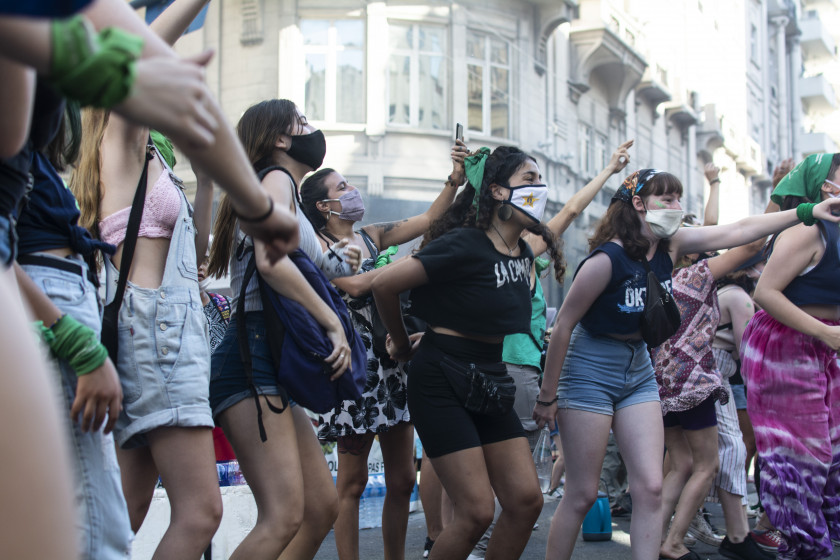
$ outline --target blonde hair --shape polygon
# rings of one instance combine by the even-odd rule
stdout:
[[[101,170],[101,146],[105,130],[108,124],[109,112],[102,109],[84,109],[82,113],[82,129],[80,149],[78,164],[71,177],[69,187],[78,202],[81,214],[79,224],[90,232],[95,238],[99,238],[98,226],[100,215],[100,205],[102,197]]]

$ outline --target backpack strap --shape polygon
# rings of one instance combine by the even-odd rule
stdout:
[[[237,303],[236,313],[237,321],[237,338],[241,361],[247,384],[255,400],[260,438],[262,442],[268,441],[262,417],[262,409],[259,398],[261,391],[256,388],[253,378],[251,355],[246,328],[245,309],[245,303],[247,287],[251,279],[257,271],[253,245],[245,248],[245,237],[237,249],[237,258],[241,260],[246,254],[250,253],[250,257],[244,274]],[[264,393],[262,395],[269,409],[275,413],[282,413],[288,406],[288,398],[285,391],[281,391],[282,407],[278,408],[272,404]],[[273,352],[274,346],[278,346],[281,341],[275,341],[270,346]],[[265,307],[262,313],[266,313]]]
[[[375,259],[379,255],[380,251],[371,238],[368,233],[364,229],[360,229],[359,233],[363,239],[371,255],[371,257]]]

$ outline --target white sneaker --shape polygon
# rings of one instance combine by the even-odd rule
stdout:
[[[688,534],[705,543],[712,546],[719,547],[723,540],[724,535],[718,534],[717,530],[712,526],[702,511],[698,511],[691,523],[688,530]]]
[[[544,494],[544,501],[551,501],[558,500],[562,498],[564,493],[563,486],[559,487],[549,491]]]

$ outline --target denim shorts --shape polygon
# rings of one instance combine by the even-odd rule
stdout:
[[[644,341],[622,341],[606,336],[593,335],[578,324],[573,330],[557,389],[558,407],[611,415],[621,408],[646,402],[659,402],[659,393],[649,352]]]
[[[237,317],[234,315],[229,324],[223,339],[211,356],[210,401],[213,417],[217,422],[219,413],[247,398],[253,398],[253,394],[248,386],[239,351]],[[254,384],[260,394],[271,395],[281,395],[286,393],[278,383],[268,342],[262,310],[245,313],[245,327],[248,338],[248,346],[251,354],[252,374]]]
[[[74,469],[76,516],[79,538],[79,558],[93,558],[107,560],[128,558],[132,536],[112,434],[105,435],[100,431],[81,432],[79,423],[66,421]],[[96,288],[86,279],[87,264],[79,257],[71,262],[79,265],[84,275],[39,265],[22,265],[23,270],[60,310],[99,333],[101,326],[99,298]],[[66,419],[76,395],[77,379],[75,372],[66,361],[56,360],[65,410],[60,416]],[[68,260],[46,254],[41,255],[59,261]]]
[[[747,410],[747,400],[745,386],[742,382],[741,384],[731,384],[732,394],[734,399],[736,410]]]
[[[14,219],[10,216],[4,216],[0,215],[0,264],[7,268],[11,266],[16,257],[17,251],[17,237]]]

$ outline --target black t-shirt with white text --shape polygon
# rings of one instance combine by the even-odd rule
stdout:
[[[512,257],[499,252],[483,230],[475,228],[456,228],[432,241],[414,256],[421,262],[429,279],[429,283],[411,290],[411,314],[425,320],[429,325],[447,328],[466,334],[484,336],[503,336],[508,334],[529,332],[531,315],[530,271],[533,264],[533,253],[526,242],[519,240],[520,255]]]

